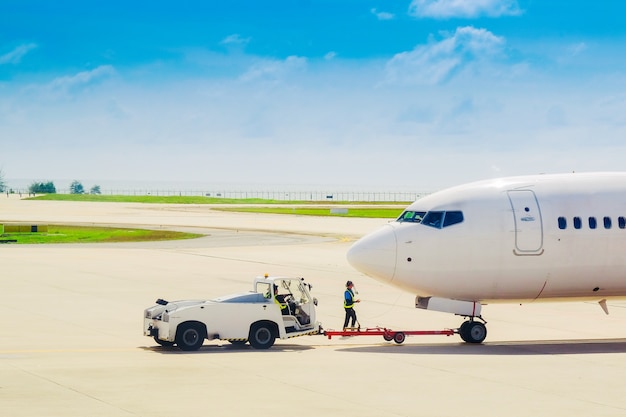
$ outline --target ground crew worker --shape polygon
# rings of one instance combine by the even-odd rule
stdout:
[[[348,323],[351,318],[352,326],[350,327],[355,327],[355,324],[358,323],[356,313],[353,308],[355,303],[361,302],[360,300],[354,298],[353,284],[352,281],[347,281],[346,285],[346,289],[344,293],[344,300],[345,318],[343,327],[345,331],[348,326]]]
[[[287,304],[285,300],[285,296],[283,295],[279,295],[278,292],[278,288],[279,288],[275,283],[274,285],[274,302],[280,306],[282,316],[283,315],[289,315],[288,305]]]

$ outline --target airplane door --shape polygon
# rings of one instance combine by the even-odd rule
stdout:
[[[538,202],[533,191],[529,190],[510,190],[508,195],[513,211],[515,226],[515,253],[518,255],[539,255],[543,252],[542,247],[543,242],[542,219]]]

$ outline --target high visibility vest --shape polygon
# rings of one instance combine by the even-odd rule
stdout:
[[[348,288],[347,288],[344,294],[344,308],[352,308],[354,305],[354,294],[352,290]]]
[[[280,309],[282,310],[287,308],[287,305],[280,302],[279,301],[277,298],[278,293],[274,297],[274,302],[279,305]]]

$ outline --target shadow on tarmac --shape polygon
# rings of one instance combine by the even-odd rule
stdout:
[[[576,355],[622,353],[626,353],[626,338],[618,339],[595,339],[540,341],[522,341],[490,342],[482,344],[469,344],[461,342],[457,344],[418,344],[404,343],[399,345],[392,342],[367,345],[349,346],[336,345],[335,349],[340,352],[392,354],[435,355],[468,355],[519,356],[542,355]],[[191,354],[248,353],[265,351],[252,348],[249,344],[237,345],[225,343],[220,345],[214,344],[203,345],[198,351],[185,352],[175,347],[149,346],[138,347],[143,350],[166,355]],[[276,344],[266,352],[301,352],[322,347],[318,345],[298,345]]]
[[[225,343],[220,345],[216,344],[211,344],[203,345],[198,351],[183,351],[175,346],[171,347],[157,346],[142,346],[138,348],[140,349],[166,355],[186,354],[203,354],[236,353],[271,352],[299,352],[314,349],[314,347],[312,346],[277,344],[266,350],[262,350],[256,349],[249,345],[250,344],[241,345]]]
[[[626,338],[618,339],[595,339],[540,341],[526,341],[492,342],[477,345],[464,343],[454,344],[404,344],[400,345],[394,344],[371,346],[347,347],[338,350],[347,352],[398,354],[445,355],[491,355],[514,356],[537,355],[575,355],[621,353],[626,353]]]

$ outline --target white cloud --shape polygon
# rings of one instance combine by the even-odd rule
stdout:
[[[333,51],[331,51],[326,54],[325,53],[324,59],[326,60],[330,60],[334,59],[337,55],[337,53]]]
[[[437,84],[443,82],[451,76],[452,72],[461,68],[474,60],[490,57],[498,53],[505,42],[503,38],[497,36],[485,29],[479,29],[469,26],[457,28],[453,35],[449,35],[440,41],[432,41],[425,45],[419,45],[411,51],[396,54],[387,64],[386,68],[388,81],[396,83],[423,84]]]
[[[240,34],[233,34],[228,36],[220,42],[222,43],[220,44],[229,45],[245,45],[249,43],[251,39],[249,38],[244,38],[239,35]]]
[[[32,50],[37,48],[37,44],[30,43],[28,44],[20,45],[8,53],[0,56],[0,65],[7,64],[19,64],[25,55]]]
[[[438,19],[459,18],[475,18],[483,16],[496,17],[510,15],[518,15],[522,13],[518,5],[517,0],[413,0],[409,7],[409,15],[421,18],[434,18]]]
[[[290,56],[283,60],[263,60],[251,66],[246,73],[242,75],[241,80],[244,81],[248,81],[262,79],[278,79],[292,72],[305,69],[307,65],[307,59],[302,57],[294,56]]]
[[[79,86],[88,84],[96,80],[115,74],[115,71],[113,67],[109,65],[103,65],[89,71],[80,72],[74,75],[61,77],[55,79],[50,83],[50,87],[55,90],[67,90]]]
[[[387,12],[380,12],[375,8],[373,8],[369,11],[379,20],[392,20],[395,18],[394,14]]]

